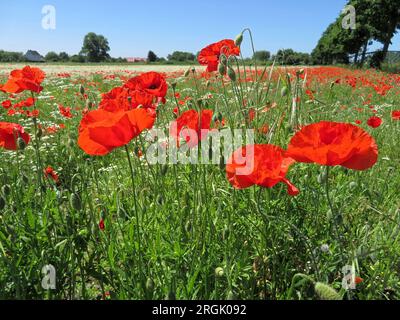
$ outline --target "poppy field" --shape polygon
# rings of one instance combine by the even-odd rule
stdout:
[[[240,45],[248,40],[242,33],[234,40],[226,39],[199,49],[198,66],[139,72],[127,68],[79,70],[79,66],[63,71],[63,66],[29,65],[0,65],[0,299],[266,299],[270,300],[360,299],[400,299],[400,146],[400,76],[370,69],[363,70],[338,67],[292,67],[243,64]],[[231,131],[253,132],[250,144],[244,139],[225,156],[219,147],[201,152],[212,132]],[[161,150],[177,149],[195,156],[197,162],[183,161],[153,163],[148,159],[149,150],[156,145]],[[55,273],[52,285],[46,287],[46,268],[50,265]],[[157,128],[169,139],[153,138],[150,133]],[[217,161],[206,163],[215,154]]]

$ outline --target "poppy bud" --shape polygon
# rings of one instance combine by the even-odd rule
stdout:
[[[218,67],[218,71],[220,75],[224,76],[226,73],[226,67],[223,63],[219,63]]]
[[[22,174],[22,180],[24,184],[28,184],[29,183],[29,179],[26,175]]]
[[[160,205],[162,205],[164,203],[164,199],[163,195],[159,194],[161,195],[158,195],[157,199],[157,203]]]
[[[298,77],[303,74],[304,74],[304,69],[301,69],[296,71],[296,76],[298,76]]]
[[[235,39],[235,45],[239,47],[240,47],[243,40],[243,33],[240,33]]]
[[[227,66],[227,59],[226,55],[222,54],[221,54],[219,58],[220,62],[220,64],[224,64],[222,65]]]
[[[70,199],[70,204],[73,209],[77,211],[80,211],[82,207],[82,203],[80,198],[78,194],[74,193],[72,193]]]
[[[171,291],[170,291],[166,297],[166,300],[176,300],[176,297],[175,292]]]
[[[6,205],[6,203],[5,199],[1,196],[0,197],[0,211],[4,209]]]
[[[17,140],[18,149],[20,150],[24,150],[26,148],[26,144],[24,140],[23,140],[20,136]]]
[[[208,81],[206,81],[206,88],[209,88],[211,83],[208,79]]]
[[[220,156],[220,161],[219,166],[221,170],[225,170],[226,168],[225,159],[223,155]]]
[[[37,136],[39,139],[43,136],[43,132],[42,128],[39,128],[37,134]]]
[[[188,77],[191,70],[189,67],[185,72],[184,75],[186,77]]]
[[[285,85],[281,90],[281,97],[285,97],[288,93],[288,89]]]
[[[185,205],[188,206],[190,205],[190,196],[188,192],[185,192]]]
[[[93,102],[92,102],[89,100],[87,100],[86,105],[87,108],[90,109],[93,107]]]
[[[235,300],[236,299],[236,295],[231,291],[229,291],[227,296],[227,300]]]
[[[146,290],[150,292],[152,292],[154,289],[155,284],[153,280],[154,279],[148,278],[146,282]]]
[[[172,89],[175,91],[177,84],[176,80],[175,82],[174,80],[171,84]]]
[[[218,267],[215,269],[215,273],[216,277],[223,277],[224,275],[224,271],[222,267]]]
[[[5,185],[3,185],[2,190],[2,192],[4,196],[8,196],[11,192],[11,187],[7,184]]]
[[[85,90],[83,86],[81,85],[80,84],[79,91],[82,96],[85,94]]]
[[[349,185],[350,189],[355,189],[357,187],[357,183],[353,181],[352,182],[351,181]]]
[[[191,71],[193,74],[196,72],[196,69],[193,67],[192,66]]]
[[[168,165],[166,164],[164,164],[161,169],[161,175],[164,176],[165,176],[168,170]]]
[[[320,298],[320,299],[325,300],[342,300],[342,298],[337,291],[328,285],[323,283],[317,282],[314,287],[315,291]]]
[[[236,74],[232,67],[229,66],[228,69],[228,75],[232,82],[235,82],[236,80]]]

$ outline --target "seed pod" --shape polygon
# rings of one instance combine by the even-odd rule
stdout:
[[[320,282],[317,282],[314,287],[315,291],[320,298],[320,299],[325,300],[342,300],[342,298],[337,291],[328,285]]]
[[[241,46],[243,39],[243,33],[240,33],[235,39],[235,45],[239,47]]]
[[[26,147],[26,143],[20,136],[17,140],[17,145],[19,150],[24,150]]]
[[[223,277],[224,275],[224,271],[222,267],[218,267],[215,269],[215,273],[216,277]]]
[[[79,195],[75,193],[72,193],[70,199],[70,204],[73,209],[77,211],[80,211],[82,208],[82,204],[81,199]]]
[[[281,97],[285,97],[288,93],[288,89],[285,85],[281,90]]]
[[[232,82],[236,82],[236,74],[232,67],[229,66],[228,68],[228,72],[227,72],[229,77]]]
[[[11,188],[8,184],[4,184],[6,185],[3,185],[2,190],[2,192],[4,196],[8,196],[11,192]]]

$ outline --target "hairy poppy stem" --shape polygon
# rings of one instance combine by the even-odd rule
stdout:
[[[330,171],[329,166],[326,166],[326,170],[325,187],[325,191],[328,203],[329,206],[332,214],[334,229],[335,227],[336,236],[338,241],[341,242],[340,239],[340,235],[339,230],[336,219],[338,215],[334,208],[330,195],[329,190],[329,173]],[[343,263],[344,259],[344,254],[343,249],[344,248],[340,247],[341,260]]]
[[[143,290],[145,290],[145,281],[143,275],[143,271],[142,267],[143,267],[141,252],[141,233],[140,222],[137,203],[136,190],[134,177],[134,173],[131,159],[127,145],[125,145],[125,149],[128,161],[131,176],[132,188],[134,200],[135,219],[136,221],[136,229],[138,245],[138,260],[141,283]]]

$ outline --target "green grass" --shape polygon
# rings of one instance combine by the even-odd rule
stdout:
[[[312,86],[317,100],[312,101],[300,90],[301,102],[297,117],[299,124],[307,124],[323,120],[350,122],[360,119],[363,127],[374,136],[379,147],[379,162],[371,169],[360,173],[338,167],[331,168],[328,183],[336,214],[331,212],[325,195],[324,168],[316,165],[294,164],[287,176],[302,191],[298,197],[288,197],[284,184],[269,189],[254,187],[244,190],[234,190],[226,179],[224,167],[199,165],[151,166],[133,154],[136,147],[146,150],[147,144],[143,138],[134,140],[128,146],[133,162],[135,189],[131,185],[129,167],[124,148],[117,149],[105,157],[89,157],[76,145],[81,111],[74,111],[74,119],[66,120],[61,117],[55,104],[83,108],[86,102],[78,96],[80,82],[84,82],[89,99],[96,105],[100,98],[98,88],[103,92],[121,84],[121,80],[106,80],[94,73],[84,78],[76,75],[71,79],[46,78],[41,96],[54,96],[54,100],[41,98],[36,105],[40,112],[39,122],[43,125],[65,123],[66,127],[53,135],[44,135],[40,140],[41,167],[52,166],[60,176],[61,183],[58,187],[48,180],[44,180],[44,188],[38,188],[32,119],[7,116],[5,110],[1,110],[1,121],[20,122],[31,135],[32,141],[25,150],[16,152],[0,151],[0,183],[5,204],[0,213],[0,299],[96,299],[108,292],[114,299],[229,299],[319,299],[313,288],[313,280],[329,284],[347,299],[398,299],[400,286],[400,216],[398,191],[400,187],[399,135],[400,122],[391,121],[391,110],[399,109],[399,91],[395,87],[383,98],[368,87],[359,86],[354,90],[346,84],[329,86],[335,78],[326,75],[327,81],[313,81]],[[292,93],[282,98],[280,94],[285,72],[280,68],[281,77],[273,76],[270,84],[267,77],[258,83],[248,82],[241,84],[245,97],[235,95],[233,89],[241,90],[227,82],[224,89],[219,80],[207,85],[207,79],[194,79],[193,75],[167,80],[177,83],[176,91],[193,98],[189,105],[198,108],[198,98],[205,97],[201,106],[221,112],[229,128],[244,128],[243,109],[246,115],[250,108],[261,109],[274,101],[277,105],[267,113],[260,112],[251,126],[258,128],[267,122],[271,129],[282,118],[282,124],[268,134],[256,134],[256,143],[271,143],[286,147],[293,133],[288,120]],[[342,287],[342,267],[353,264],[363,281],[355,290],[346,292]],[[160,105],[156,127],[163,127],[173,119],[174,97],[170,88],[166,105]],[[41,285],[43,265],[51,264],[56,268],[57,290],[44,290]],[[380,128],[373,130],[364,125],[372,113],[363,105],[368,95],[384,121]],[[81,208],[71,205],[72,194],[80,195]],[[103,217],[106,230],[99,230],[98,223]],[[358,113],[354,107],[364,108],[366,112]],[[328,252],[321,250],[322,244],[330,247]],[[248,103],[246,108],[241,106],[243,97]],[[376,74],[356,74],[373,78]],[[0,102],[8,97],[1,94]],[[391,77],[386,82],[395,83]]]

